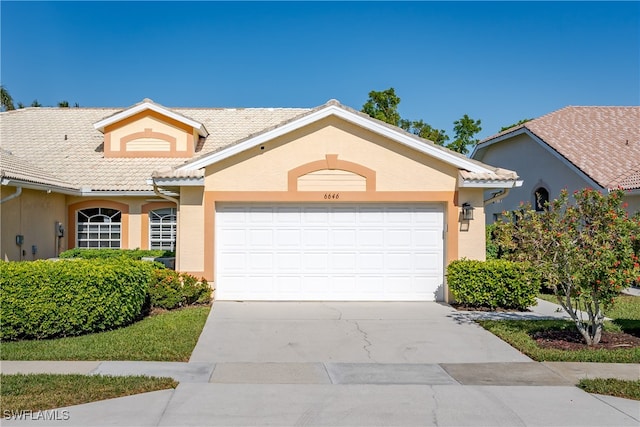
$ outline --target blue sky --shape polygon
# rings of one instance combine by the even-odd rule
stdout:
[[[360,110],[370,91],[394,87],[401,100],[399,111],[405,119],[422,119],[452,136],[453,121],[465,114],[482,121],[481,138],[523,118],[536,117],[568,105],[640,105],[640,2],[201,2],[0,2],[1,24],[0,80],[16,100],[28,105],[35,99],[46,106],[65,100],[85,106],[127,107],[147,97],[168,107],[315,107],[332,98]]]

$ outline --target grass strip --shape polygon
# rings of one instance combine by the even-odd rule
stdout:
[[[188,307],[151,316],[133,324],[116,330],[81,336],[44,340],[28,340],[2,343],[1,360],[120,360],[143,361],[188,361],[204,325],[211,307]]]
[[[477,322],[486,329],[536,361],[559,361],[582,362],[629,363],[640,363],[640,348],[624,349],[597,349],[565,350],[540,348],[530,334],[539,331],[554,329],[575,329],[575,325],[571,321],[559,320],[481,320]]]
[[[22,411],[40,411],[136,394],[165,389],[175,388],[178,384],[174,379],[140,376],[127,376],[123,377],[91,375],[29,374],[14,374],[10,375],[0,374],[1,393],[0,406],[0,414],[15,413]]]
[[[597,378],[595,379],[583,379],[578,383],[578,387],[590,393],[612,396],[636,400],[640,400],[640,380],[630,381],[632,380],[623,380],[611,378]]]

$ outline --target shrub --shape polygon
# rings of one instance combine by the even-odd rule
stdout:
[[[489,261],[489,259],[498,259],[499,257],[500,248],[494,238],[494,233],[496,228],[496,224],[491,224],[486,226],[485,232],[486,234],[486,257]]]
[[[500,259],[484,261],[468,260],[464,259],[451,262],[447,268],[447,277],[449,288],[457,302],[473,307],[480,307],[514,309],[523,310],[536,303],[536,299],[540,286],[540,276],[529,264],[525,263],[512,262]]]
[[[203,304],[211,301],[211,290],[207,281],[203,278],[199,280],[195,277],[186,273],[178,273],[172,270],[164,269],[156,269],[153,273],[153,278],[149,290],[151,306],[157,308],[172,309],[188,305],[197,304]]]
[[[97,259],[118,258],[123,257],[136,260],[140,260],[144,257],[152,257],[154,258],[166,256],[174,256],[173,252],[161,250],[149,250],[133,249],[129,250],[123,249],[90,249],[74,248],[61,253],[58,257],[63,258],[72,258]]]
[[[70,336],[113,329],[133,322],[140,314],[147,295],[149,282],[154,268],[153,264],[121,258],[100,260],[73,260],[18,262],[0,262],[0,308],[2,315],[0,327],[0,339],[5,340]]]

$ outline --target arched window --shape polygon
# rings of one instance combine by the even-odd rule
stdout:
[[[535,211],[540,212],[544,211],[548,209],[549,195],[548,190],[543,187],[540,187],[535,190],[534,195],[535,200],[534,201]]]
[[[77,228],[76,239],[76,246],[80,248],[121,248],[121,211],[109,208],[90,208],[77,211],[76,224]]]
[[[177,225],[176,214],[176,208],[165,208],[149,211],[149,249],[156,249],[173,251],[175,250]]]

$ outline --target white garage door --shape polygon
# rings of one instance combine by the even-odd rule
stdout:
[[[330,205],[308,204],[304,205],[216,204],[216,298],[223,300],[261,300],[430,301],[440,297],[443,280],[443,212],[440,206],[419,204],[409,205],[352,205],[336,204]]]

